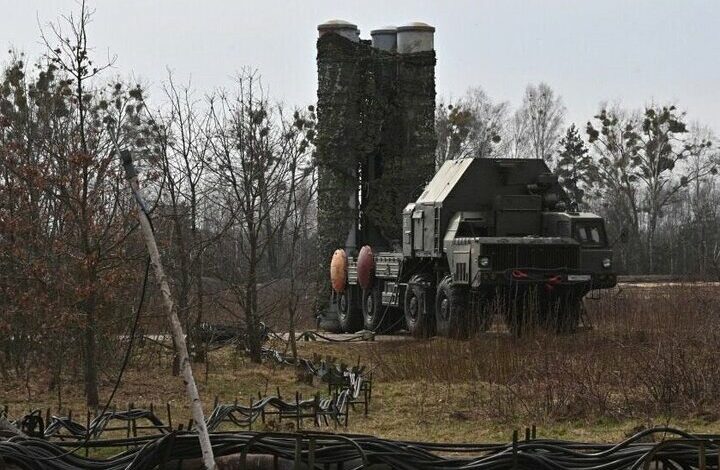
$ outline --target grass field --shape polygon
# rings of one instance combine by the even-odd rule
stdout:
[[[587,300],[588,327],[573,335],[555,336],[533,331],[521,339],[513,339],[498,326],[468,341],[441,339],[341,343],[299,342],[300,356],[329,355],[350,364],[363,363],[374,376],[373,397],[368,418],[359,410],[350,413],[348,432],[368,433],[390,438],[431,441],[508,441],[513,429],[536,425],[540,436],[581,440],[615,441],[642,428],[657,425],[672,425],[696,432],[716,432],[720,430],[720,373],[716,353],[720,332],[720,303],[716,287],[675,286],[659,288],[639,288],[612,293],[596,300]],[[275,394],[278,387],[282,396],[292,398],[297,390],[307,397],[318,391],[326,393],[325,384],[301,384],[293,367],[250,363],[240,352],[230,346],[211,353],[209,363],[194,366],[207,411],[218,396],[221,402],[249,402],[252,396]],[[153,402],[165,420],[165,403],[170,402],[174,423],[189,421],[181,380],[170,375],[170,357],[164,349],[145,344],[131,363],[114,402],[119,409],[131,402],[142,408]],[[35,408],[57,410],[60,398],[62,410],[72,409],[75,416],[86,416],[81,383],[73,383],[70,375],[59,399],[57,390],[51,390],[39,367],[26,377],[5,379],[0,390],[0,405],[7,404],[13,417]],[[114,378],[110,372],[102,381],[101,397],[108,397]],[[265,428],[280,428],[280,423],[267,422]],[[283,422],[284,429],[291,429],[292,423]]]

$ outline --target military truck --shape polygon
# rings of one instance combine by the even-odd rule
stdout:
[[[341,331],[352,332],[362,329],[377,331],[405,328],[416,335],[466,336],[474,330],[487,330],[495,314],[501,314],[511,332],[518,335],[529,326],[538,326],[560,333],[574,332],[580,323],[583,297],[592,290],[614,287],[616,279],[603,219],[596,214],[571,211],[567,195],[543,161],[534,159],[460,159],[445,162],[416,201],[407,205],[403,212],[402,251],[377,251],[365,245],[356,254],[338,250],[333,257],[331,302]]]

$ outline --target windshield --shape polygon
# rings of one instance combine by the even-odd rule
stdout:
[[[606,246],[606,240],[602,221],[596,220],[591,220],[587,221],[576,221],[574,224],[574,238],[583,245],[588,246]]]
[[[456,237],[483,237],[488,235],[488,231],[485,222],[481,221],[473,220],[463,220],[459,225],[456,233]]]

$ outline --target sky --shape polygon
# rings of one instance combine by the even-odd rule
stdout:
[[[330,19],[342,19],[358,24],[363,38],[369,38],[370,29],[422,20],[436,27],[437,91],[440,97],[459,97],[470,87],[481,86],[495,101],[507,101],[517,107],[528,83],[546,82],[562,97],[567,109],[566,121],[582,126],[598,111],[601,102],[620,103],[629,108],[639,108],[650,103],[673,103],[688,112],[688,120],[708,125],[720,135],[720,0],[532,0],[422,1],[400,0],[333,1],[321,0],[290,1],[268,0],[87,0],[95,12],[89,32],[97,59],[118,56],[112,70],[104,72],[109,79],[116,75],[145,83],[156,101],[170,69],[178,82],[190,82],[201,96],[217,87],[231,87],[233,76],[245,66],[259,71],[272,96],[290,106],[303,106],[315,102],[317,81],[315,58],[316,25]],[[77,0],[0,0],[0,45],[22,51],[32,58],[41,55],[40,27],[78,9]]]

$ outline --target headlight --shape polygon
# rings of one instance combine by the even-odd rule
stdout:
[[[608,269],[610,268],[612,264],[611,259],[607,258],[606,258],[602,260],[602,267],[606,269]]]
[[[490,261],[489,257],[483,256],[479,258],[479,264],[481,268],[488,268],[490,265]]]

